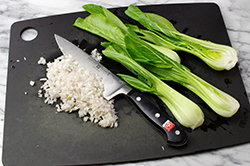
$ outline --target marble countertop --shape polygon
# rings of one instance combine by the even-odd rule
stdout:
[[[128,6],[129,4],[140,5],[161,4],[199,2],[216,2],[220,7],[226,26],[232,45],[238,51],[239,62],[239,66],[248,97],[250,97],[250,48],[250,0],[215,0],[213,1],[209,0],[205,1],[201,0],[128,0],[124,1],[110,0],[87,0],[83,1],[79,0],[45,0],[41,1],[35,0],[0,0],[0,69],[0,148],[2,148],[2,144],[4,120],[6,85],[7,74],[10,28],[13,23],[17,21],[52,15],[69,13],[72,12],[82,11],[81,5],[92,3],[98,4],[108,8],[111,7]],[[241,145],[207,152],[198,153],[179,157],[175,157],[164,159],[134,163],[119,164],[117,165],[132,166],[136,165],[141,166],[166,165],[171,166],[178,165],[187,166],[191,165],[215,166],[219,165],[223,166],[234,165],[250,165],[250,143]],[[2,150],[0,150],[0,156],[2,156]]]

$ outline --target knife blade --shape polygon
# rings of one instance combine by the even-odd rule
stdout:
[[[114,97],[119,94],[123,94],[132,100],[134,104],[138,107],[140,111],[166,134],[167,138],[167,144],[173,146],[183,146],[187,141],[187,135],[185,131],[181,127],[177,125],[167,117],[167,115],[162,112],[139,92],[134,90],[125,82],[110,71],[100,63],[93,58],[82,50],[69,41],[60,36],[55,34],[54,36],[57,44],[62,53],[66,56],[71,55],[78,62],[80,67],[86,68],[102,77],[102,81],[104,85],[104,90],[103,95],[108,101]]]

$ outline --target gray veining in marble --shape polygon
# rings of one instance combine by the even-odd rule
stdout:
[[[127,6],[130,4],[140,5],[159,4],[179,3],[200,2],[214,2],[219,5],[225,22],[232,45],[237,50],[239,59],[239,66],[248,97],[250,97],[250,39],[250,0],[216,0],[212,1],[210,0],[206,1],[200,0],[125,0],[127,1],[119,0],[84,0],[86,1],[78,0],[44,0],[40,1],[36,0],[0,0],[0,148],[2,147],[2,143],[4,119],[5,97],[6,89],[7,67],[10,32],[10,28],[13,23],[17,21],[52,15],[69,13],[72,12],[82,11],[81,5],[92,3],[102,5],[105,7],[112,7]],[[184,156],[158,160],[135,163],[119,164],[117,165],[132,166],[161,166],[165,165],[172,166],[178,165],[187,166],[194,166],[198,165],[209,166],[214,166],[221,165],[219,166],[238,165],[250,165],[250,143],[228,148]],[[0,157],[2,153],[0,150]]]

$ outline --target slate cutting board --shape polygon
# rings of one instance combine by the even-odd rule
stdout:
[[[108,128],[104,129],[90,122],[85,123],[74,113],[56,113],[54,106],[44,104],[43,99],[37,97],[37,92],[41,84],[38,79],[45,77],[46,67],[36,64],[41,56],[50,61],[61,55],[53,37],[55,33],[64,37],[90,52],[94,48],[102,49],[99,44],[103,39],[71,26],[77,17],[87,17],[87,12],[79,12],[17,22],[12,25],[11,29],[7,89],[3,148],[3,162],[6,166],[17,165],[22,166],[33,165],[74,165],[97,164],[116,163],[154,159],[194,153],[201,151],[221,148],[249,142],[250,138],[249,125],[250,127],[249,114],[250,108],[238,66],[229,71],[214,71],[197,58],[186,53],[180,52],[183,64],[190,68],[192,72],[224,91],[230,94],[240,102],[241,106],[237,114],[229,119],[223,118],[215,114],[202,100],[186,89],[175,83],[169,83],[174,88],[197,103],[203,110],[206,118],[204,124],[199,128],[193,131],[186,129],[189,137],[189,142],[185,147],[174,148],[167,145],[163,134],[142,116],[135,106],[123,96],[116,96],[115,105],[119,118],[119,127],[112,129]],[[198,3],[196,4],[178,4],[162,5],[140,6],[142,10],[159,14],[170,20],[178,30],[192,36],[223,44],[231,45],[219,7],[212,3]],[[102,63],[115,73],[130,73],[119,64],[104,58]],[[33,41],[25,41],[19,36],[26,28],[34,28],[38,31],[38,35]],[[115,8],[110,10],[118,15],[125,23],[136,23],[128,18],[123,13],[126,8]],[[159,108],[165,111],[165,106],[159,99],[154,96],[146,94]],[[29,84],[30,79],[36,81],[36,85],[32,88]],[[171,114],[167,113],[174,120]]]

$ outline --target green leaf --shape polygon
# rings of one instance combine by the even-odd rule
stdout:
[[[160,27],[165,30],[171,31],[178,32],[175,28],[172,23],[165,18],[159,15],[152,13],[145,13],[145,15],[147,15],[150,20],[150,21],[154,21],[157,26]],[[142,19],[144,18],[139,18]]]
[[[122,74],[118,74],[118,76],[119,76],[129,84],[133,87],[143,92],[147,92],[152,93],[153,91],[149,86],[140,80],[131,76]]]
[[[139,8],[133,5],[130,5],[126,11],[125,10],[125,14],[129,16],[131,18],[137,21],[141,24],[146,28],[150,30],[159,32],[163,33],[167,33],[170,35],[175,35],[170,31],[178,32],[171,23],[166,19],[165,18],[155,14],[151,13],[146,13],[142,12]]]
[[[125,12],[125,14],[129,16],[131,18],[135,20],[139,20],[140,19],[140,15],[143,14],[141,10],[137,7],[131,4],[131,6],[130,4],[128,8]]]
[[[172,43],[168,41],[164,38],[163,38],[155,33],[151,31],[138,28],[138,26],[127,24],[125,25],[128,27],[134,31],[135,31],[138,36],[142,39],[144,39],[144,40],[154,44],[158,46],[163,46],[172,50],[175,50],[176,48],[176,46]]]
[[[77,18],[77,19],[73,25],[79,28],[90,32],[104,38],[105,39],[109,41],[113,41],[118,43],[122,45],[124,45],[124,35],[119,27],[118,27],[112,23],[103,15],[94,13],[84,19],[80,18]]]
[[[83,5],[82,8],[88,12],[92,14],[103,14],[104,16],[104,10],[102,9],[105,9],[101,6],[93,4],[85,4],[87,5]]]
[[[119,27],[123,32],[124,33],[126,33],[126,29],[127,29],[124,23],[116,16],[111,12],[105,8],[101,6],[93,4],[86,4],[88,5],[84,5],[83,8],[87,11],[92,14],[101,14],[107,18],[107,20],[108,20],[113,24]]]
[[[132,59],[130,55],[125,48],[113,42],[112,42],[104,44],[104,45],[106,48],[106,49],[102,51],[104,55],[116,61],[121,63],[125,66],[132,72],[138,76],[138,77],[141,81],[144,80],[144,83],[151,87],[153,83],[151,78],[149,74],[148,76],[148,71],[147,71],[136,62]]]

